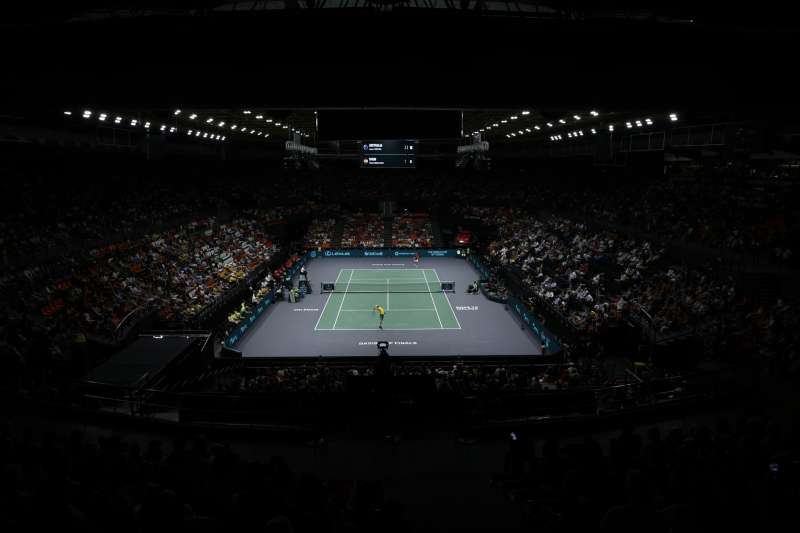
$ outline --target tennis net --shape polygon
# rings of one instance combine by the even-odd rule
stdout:
[[[352,281],[350,282],[322,282],[321,287],[321,292],[326,293],[419,293],[455,292],[455,282],[449,281],[437,281],[426,282],[422,281],[412,282],[364,282]]]

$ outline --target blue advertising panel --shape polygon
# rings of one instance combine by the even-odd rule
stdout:
[[[419,252],[421,257],[459,257],[458,250],[454,249],[327,249],[320,252],[311,252],[308,254],[312,257],[322,256],[320,257],[412,257]]]
[[[562,350],[560,344],[550,332],[544,328],[542,324],[532,315],[521,301],[515,297],[509,297],[508,303],[514,311],[522,320],[526,325],[537,337],[540,341],[544,349],[547,354],[554,354]]]

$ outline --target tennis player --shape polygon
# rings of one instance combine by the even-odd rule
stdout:
[[[379,323],[379,329],[383,329],[382,325],[383,325],[384,318],[385,314],[385,310],[382,306],[378,305],[374,306],[374,310],[378,312],[380,320]]]
[[[413,261],[415,265],[415,268],[419,268],[418,267],[420,260],[420,255],[418,251],[414,256]]]

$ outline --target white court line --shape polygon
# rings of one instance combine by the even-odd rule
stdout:
[[[317,321],[314,330],[316,331],[318,330],[318,326],[322,316],[324,315],[325,311],[333,293],[334,292],[330,292]],[[338,282],[339,278],[344,270],[342,269],[341,268],[334,283]]]
[[[372,332],[381,331],[431,331],[452,330],[457,331],[461,328],[384,328],[383,330],[379,330],[375,328],[336,328],[338,329],[323,328],[318,331],[374,331]]]
[[[460,321],[458,319],[455,313],[447,293],[443,292],[447,301],[449,306],[450,306],[451,312],[457,323],[458,327],[458,329],[461,329]],[[436,275],[437,280],[440,284],[442,282],[439,278],[438,273],[434,268],[433,270]]]
[[[386,310],[389,310],[389,281],[387,278],[386,283],[386,293],[387,301]]]
[[[420,308],[418,309],[392,309],[392,312],[411,312],[432,311],[436,310],[432,308]],[[374,309],[342,309],[341,312],[370,312],[370,313],[374,312]]]
[[[439,322],[441,330],[442,329],[444,329],[439,313],[434,300],[432,294],[429,289],[428,293],[434,306],[435,312],[436,310],[436,315]],[[428,284],[427,275],[425,275],[425,280]],[[423,270],[423,274],[425,274],[425,270]]]
[[[336,329],[336,324],[340,315],[344,301],[345,301],[350,284],[353,275],[353,271],[351,270],[350,276],[348,280],[348,284],[341,302],[333,325],[333,329]]]

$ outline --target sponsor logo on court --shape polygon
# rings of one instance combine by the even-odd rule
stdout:
[[[402,263],[374,263],[370,265],[373,266],[401,266],[399,267],[406,266],[406,265]]]
[[[476,306],[455,306],[455,309],[459,311],[475,311],[479,310],[479,306],[475,305]]]
[[[382,251],[373,251],[365,250],[364,252],[364,256],[367,257],[374,256],[381,257],[382,257],[386,254]]]
[[[324,252],[324,256],[329,257],[335,256],[339,256],[348,257],[354,255],[352,251],[348,250],[325,250]]]
[[[295,312],[315,312],[319,311],[319,308],[296,308],[292,310]]]
[[[417,341],[388,341],[388,345],[417,345],[420,343]],[[357,346],[376,346],[378,341],[359,341]]]

